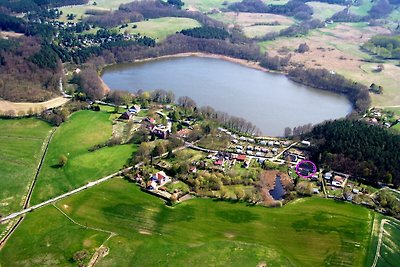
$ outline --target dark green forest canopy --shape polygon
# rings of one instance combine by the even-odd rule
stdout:
[[[89,1],[87,0],[0,0],[0,6],[6,7],[7,8],[14,12],[21,12],[36,11],[42,9],[40,8],[56,7],[60,6],[73,5],[85,4]]]
[[[338,120],[339,121],[328,122],[314,128],[311,134],[315,144],[317,145],[313,153],[313,157],[319,164],[324,165],[338,171],[346,172],[356,176],[365,178],[372,183],[376,183],[380,182],[387,183],[392,183],[398,186],[400,183],[400,135],[394,135],[385,129],[369,125],[363,122],[358,121]]]
[[[214,39],[221,39],[223,40],[229,37],[229,33],[224,29],[204,26],[205,27],[198,27],[191,29],[182,30],[181,33],[185,35],[197,38]]]

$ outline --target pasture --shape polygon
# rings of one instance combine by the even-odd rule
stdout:
[[[143,192],[134,184],[122,179],[116,178],[57,203],[56,205],[77,222],[87,226],[115,232],[118,234],[104,244],[110,248],[110,253],[97,264],[101,266],[117,265],[122,266],[131,266],[139,262],[143,265],[196,266],[202,265],[225,266],[254,266],[263,263],[273,266],[291,265],[306,266],[336,265],[349,266],[364,266],[369,245],[371,227],[369,210],[355,205],[316,198],[300,199],[282,208],[267,208],[240,203],[220,201],[209,199],[194,199],[169,208],[160,200]],[[68,239],[82,241],[81,231],[72,233],[69,228],[57,227],[57,234],[50,235],[54,229],[52,225],[38,224],[48,218],[56,211],[52,206],[29,215],[1,253],[0,264],[6,264],[10,258],[17,265],[21,265],[28,259],[27,255],[20,256],[20,245],[24,242],[25,252],[42,245],[42,249],[34,252],[36,259],[44,258],[46,254],[46,246],[42,234],[51,239],[51,247],[60,247],[59,251],[52,251],[51,257],[58,259],[68,258],[73,250],[82,250],[83,246],[61,251],[66,240],[58,237],[68,235]],[[31,238],[27,239],[25,229],[31,229],[35,227],[40,228],[40,234],[31,233]],[[62,261],[60,265],[72,265],[67,261]]]
[[[119,170],[124,166],[135,150],[137,146],[129,145],[121,145],[101,148],[92,152],[87,151],[94,146],[105,143],[111,136],[112,132],[112,121],[109,119],[114,115],[107,112],[96,112],[84,110],[74,113],[66,123],[62,124],[56,132],[50,145],[35,187],[33,192],[31,204],[36,204],[66,192]],[[59,160],[61,155],[67,156],[67,162],[64,167],[59,166]]]
[[[201,26],[200,23],[195,20],[187,18],[167,17],[162,17],[164,18],[151,19],[144,21],[132,23],[129,23],[127,27],[121,29],[117,28],[122,34],[126,31],[130,33],[139,33],[146,36],[153,38],[158,42],[163,40],[167,37],[176,33],[184,29],[188,29],[197,27]],[[137,28],[133,28],[133,24],[137,26]]]
[[[33,180],[39,163],[43,153],[45,140],[49,137],[52,127],[44,121],[33,118],[27,119],[0,120],[0,189],[0,214],[7,215],[18,210],[22,209],[23,203],[29,187]]]
[[[319,20],[324,21],[327,19],[331,17],[336,13],[343,10],[345,6],[335,4],[331,4],[319,2],[307,2],[307,5],[311,6],[314,12],[313,17],[315,19],[321,19]]]

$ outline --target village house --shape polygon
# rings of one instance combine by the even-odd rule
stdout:
[[[301,144],[306,146],[310,146],[312,144],[308,141],[303,140],[302,142],[301,140]]]
[[[332,182],[330,183],[334,186],[339,187],[343,187],[345,179],[344,177],[337,175],[336,174],[333,178]]]
[[[134,114],[128,111],[126,112],[124,112],[119,118],[119,119],[126,120],[131,120],[133,118]]]
[[[164,171],[160,171],[156,173],[152,175],[151,175],[149,180],[152,181],[156,182],[156,184],[160,186],[165,184],[170,181],[172,180],[166,175]]]
[[[246,159],[246,155],[242,154],[241,154],[237,156],[236,159],[236,160],[240,162],[244,162]]]
[[[134,105],[128,109],[129,112],[134,113],[139,113],[141,109],[142,108],[138,105]]]
[[[155,181],[148,181],[146,185],[146,189],[149,190],[155,190],[157,189],[157,185]]]
[[[192,131],[193,130],[187,129],[182,129],[181,131],[180,129],[177,133],[178,136],[182,138],[187,138]]]
[[[332,173],[330,172],[328,172],[324,174],[324,178],[327,180],[331,180],[332,176]]]

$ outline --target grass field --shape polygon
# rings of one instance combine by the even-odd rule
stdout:
[[[72,115],[70,119],[59,128],[55,134],[51,143],[34,190],[31,203],[35,204],[50,198],[61,194],[83,185],[88,182],[102,177],[112,173],[122,168],[136,148],[131,145],[124,145],[102,148],[90,153],[88,149],[94,146],[105,142],[111,137],[112,129],[112,123],[109,118],[113,115],[107,112],[80,111]],[[59,158],[62,154],[66,155],[68,159],[67,164],[63,167],[58,167]]]
[[[34,177],[39,162],[42,155],[42,150],[45,139],[49,136],[52,127],[48,124],[42,121],[32,118],[28,119],[8,120],[0,120],[0,201],[0,214],[7,215],[18,210],[22,209],[23,200]]]
[[[153,38],[157,41],[161,41],[170,35],[174,34],[184,29],[188,29],[197,27],[201,26],[200,23],[195,20],[187,18],[163,17],[164,18],[151,19],[147,21],[136,22],[128,24],[128,27],[119,29],[121,33],[127,31],[130,33],[140,33],[141,35],[145,35]],[[137,28],[133,29],[132,26],[137,24]]]
[[[214,9],[218,9],[224,7],[223,4],[225,2],[229,4],[231,3],[238,2],[235,0],[185,0],[187,1],[182,1],[185,3],[184,8],[191,10],[196,10],[204,12],[206,12],[210,11]]]
[[[317,2],[307,2],[307,5],[311,6],[314,12],[313,17],[315,19],[319,19],[323,21],[331,17],[336,13],[344,9],[346,7],[341,5],[332,4]]]
[[[75,252],[85,249],[92,254],[110,234],[88,229],[79,226],[68,220],[65,216],[52,206],[49,206],[34,212],[34,214],[29,214],[23,223],[16,230],[4,249],[0,250],[0,266],[78,266],[78,264],[73,262],[72,258]]]
[[[62,21],[67,22],[67,14],[71,14],[71,13],[76,15],[76,18],[73,20],[69,20],[75,22],[85,17],[85,12],[88,10],[107,10],[105,11],[116,10],[122,4],[132,2],[132,0],[90,0],[88,4],[84,5],[69,6],[65,6],[60,8],[59,9],[63,11],[63,15],[61,16],[59,20]],[[94,2],[96,2],[96,5],[93,5]]]
[[[365,16],[368,15],[368,11],[370,10],[374,3],[375,2],[373,2],[369,0],[360,0],[361,5],[357,6],[351,6],[350,8],[350,12],[357,15],[361,16]]]
[[[371,226],[368,221],[371,211],[361,207],[317,198],[302,199],[278,209],[271,209],[255,206],[249,206],[243,203],[224,202],[207,199],[196,199],[185,202],[173,207],[167,207],[161,200],[140,191],[136,185],[122,179],[113,179],[62,201],[56,204],[77,222],[88,226],[116,232],[118,236],[111,238],[105,245],[110,248],[109,254],[99,262],[99,266],[132,266],[139,263],[143,266],[163,265],[168,266],[211,266],[255,266],[261,263],[266,263],[270,266],[286,266],[290,265],[305,266],[338,265],[345,266],[363,266],[368,248]],[[29,215],[1,253],[0,264],[5,264],[12,259],[15,265],[20,265],[28,259],[26,255],[20,256],[19,245],[24,242],[25,251],[44,245],[42,234],[54,231],[53,225],[47,226],[39,223],[45,218],[52,217],[54,210],[50,207]],[[57,237],[68,234],[72,240],[83,240],[76,232],[69,233],[69,228],[58,227],[53,241],[52,246],[63,248],[65,239]],[[66,251],[52,252],[52,257],[58,259],[65,258]],[[39,234],[32,232],[29,240],[24,229],[40,228]],[[60,265],[71,265],[66,261]]]

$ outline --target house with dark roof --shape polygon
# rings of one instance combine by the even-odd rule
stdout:
[[[133,118],[134,114],[128,111],[126,112],[125,112],[118,118],[124,120],[129,120]]]
[[[128,109],[129,112],[136,113],[140,112],[141,108],[139,105],[134,105]]]

